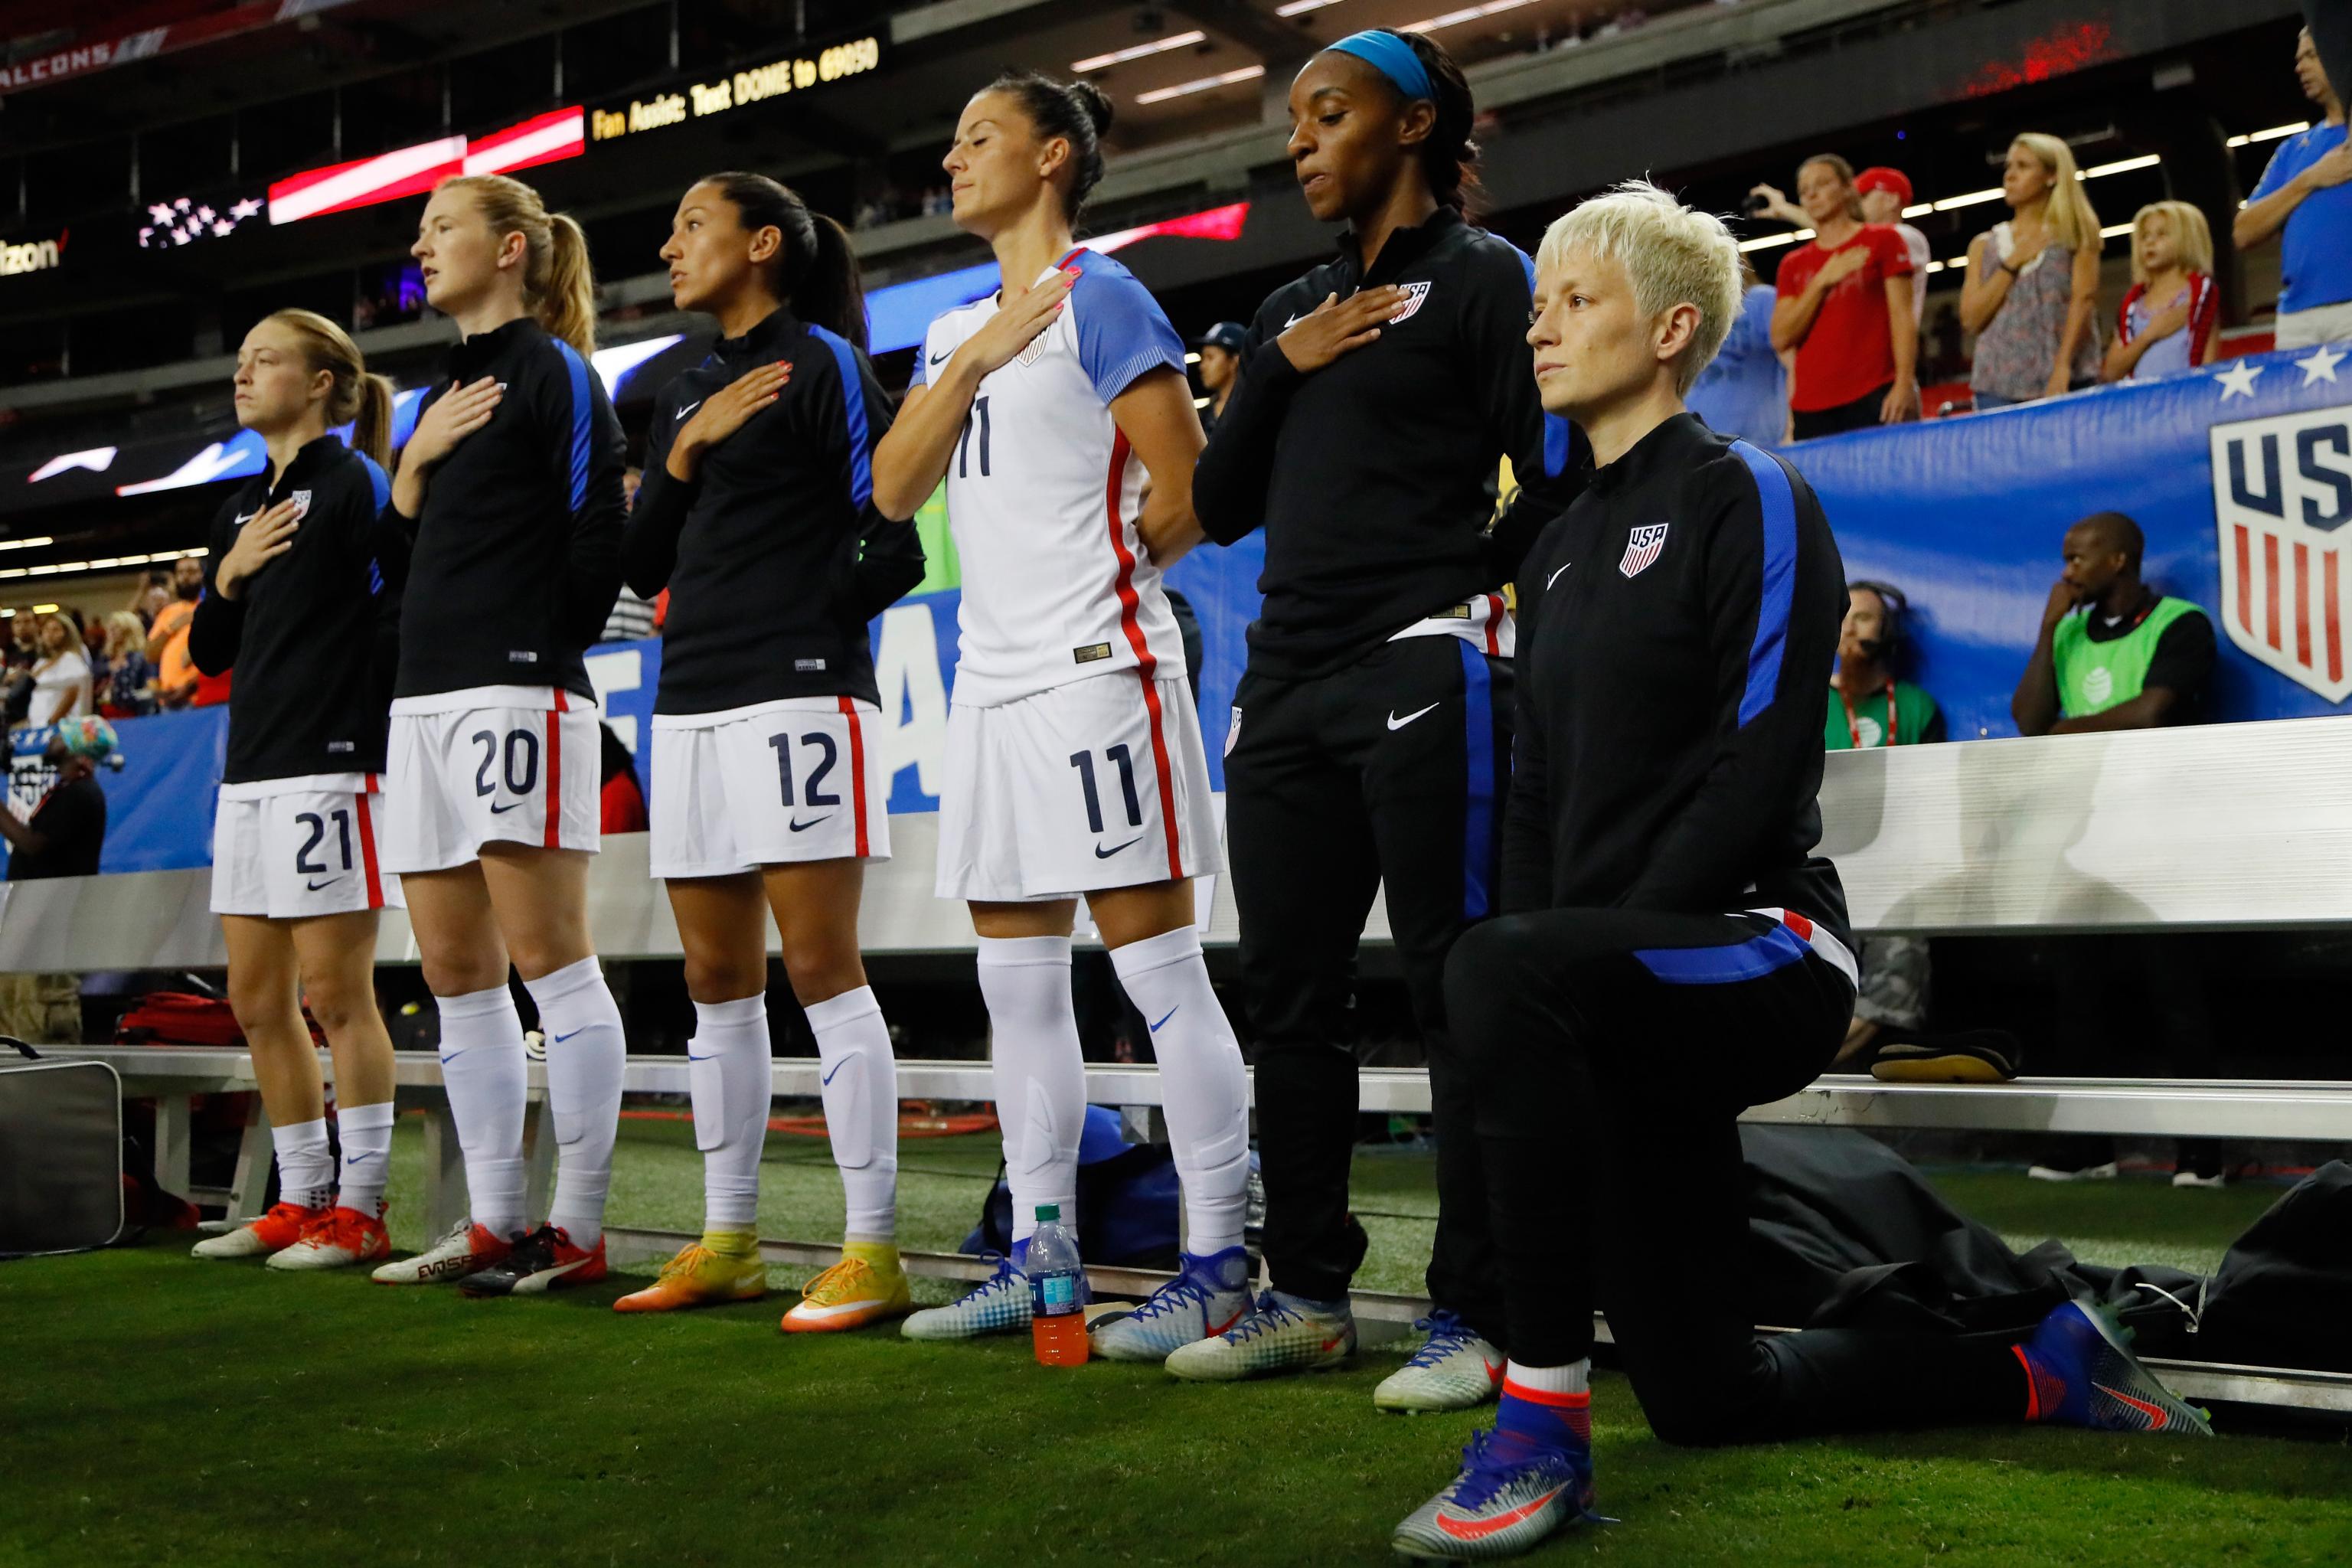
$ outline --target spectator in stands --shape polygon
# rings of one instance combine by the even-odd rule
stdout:
[[[1798,197],[1816,236],[1781,261],[1770,338],[1776,350],[1795,350],[1792,433],[1800,440],[1915,417],[1918,410],[1913,264],[1901,238],[1889,228],[1864,225],[1850,163],[1833,153],[1808,159],[1799,170]],[[1758,186],[1756,194],[1785,205],[1785,198],[1769,186]]]
[[[2294,66],[2305,93],[2321,110],[2321,122],[2280,142],[2252,194],[2233,220],[2233,243],[2240,251],[2252,250],[2284,233],[2281,290],[2277,304],[2275,343],[2281,349],[2306,347],[2352,337],[2352,147],[2347,147],[2345,107],[2307,28],[2299,35]]]
[[[26,721],[35,726],[59,724],[71,718],[92,715],[92,674],[83,644],[71,621],[59,613],[44,617],[40,629],[41,657],[33,668],[33,693]]]
[[[1923,320],[1927,269],[1933,255],[1927,236],[1903,219],[1904,210],[1914,203],[1913,188],[1906,175],[1893,167],[1881,165],[1865,169],[1854,177],[1864,224],[1888,226],[1901,237],[1914,266],[1913,318],[1915,331]]]
[[[135,613],[123,609],[106,617],[99,712],[110,720],[143,716],[156,710],[155,669],[145,655],[146,634]]]
[[[2094,384],[2100,365],[2099,336],[2095,318],[2101,245],[2099,220],[2082,187],[2073,153],[2064,142],[2048,134],[2026,132],[2012,141],[2005,163],[2001,191],[2012,215],[1971,243],[1960,305],[1962,324],[1977,334],[1971,384],[1978,410],[2033,401]]]
[[[645,795],[630,752],[608,722],[601,722],[600,832],[605,834],[646,832],[649,823]]]
[[[5,663],[0,666],[0,714],[11,728],[25,721],[31,705],[33,668],[39,659],[38,636],[41,616],[32,608],[21,608],[9,614],[10,635],[0,653]]]
[[[1236,322],[1221,321],[1196,340],[1198,382],[1210,401],[1198,411],[1204,432],[1213,430],[1227,405],[1238,378],[1240,356],[1245,335],[1244,327]]]
[[[2118,310],[2116,340],[2106,352],[2100,374],[2103,381],[2153,378],[2205,363],[2212,358],[2218,341],[2220,290],[2214,279],[2210,229],[2201,211],[2187,202],[2168,200],[2145,205],[2134,216],[2132,241],[2132,284]]]
[[[188,631],[204,584],[203,563],[199,557],[181,557],[173,566],[172,601],[158,612],[150,626],[147,656],[158,668],[157,693],[161,708],[173,710],[187,707],[195,695],[200,676],[188,652]]]
[[[5,879],[17,882],[97,874],[107,823],[107,798],[93,776],[98,764],[112,757],[117,741],[110,726],[101,719],[85,716],[62,727],[47,742],[46,761],[54,781],[26,819],[19,819],[13,804],[0,809],[0,837],[9,847]],[[0,974],[0,1033],[37,1043],[80,1043],[82,1036],[78,977],[70,973],[22,972]]]
[[[1711,429],[1762,446],[1776,447],[1784,443],[1789,425],[1786,357],[1773,348],[1771,321],[1778,295],[1773,286],[1761,283],[1743,256],[1741,265],[1745,287],[1740,311],[1732,322],[1721,350],[1700,374],[1687,395],[1686,404]]]
[[[2197,721],[2215,661],[2215,633],[2204,610],[2188,600],[2159,594],[2140,579],[2144,537],[2136,521],[2118,511],[2089,516],[2071,527],[2063,542],[2063,569],[2048,597],[2037,642],[2012,699],[2012,717],[2024,736],[2143,728]]]
[[[173,600],[172,572],[163,569],[151,569],[134,592],[127,608],[137,615],[143,627],[151,626],[158,614]]]
[[[2141,580],[2144,535],[2132,518],[2103,511],[2077,522],[2064,537],[2063,573],[2050,593],[2035,647],[2012,700],[2012,715],[2023,735],[2148,728],[2197,721],[2215,663],[2215,634],[2206,612],[2188,600],[2158,594]],[[2058,1075],[2095,1075],[2128,1063],[2185,1077],[2200,1073],[2213,1054],[2210,1005],[2200,970],[2201,951],[2193,938],[2097,936],[2070,940],[2056,964],[2059,1006],[2046,1070]],[[2069,1181],[2113,1177],[2117,1172],[2113,1139],[2077,1136],[2048,1140],[2029,1173],[2037,1180]],[[2224,1180],[2217,1145],[2184,1142],[2176,1185],[2219,1185]],[[2143,1006],[2150,1017],[2147,1028],[2135,1027]]]

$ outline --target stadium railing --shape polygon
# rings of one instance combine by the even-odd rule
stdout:
[[[1824,852],[1837,858],[1858,933],[1989,934],[2323,927],[2352,923],[2352,725],[2316,719],[1832,753],[1824,774]],[[1747,1119],[1785,1124],[2352,1142],[2352,1082],[2032,1078],[2000,1086],[1895,1085],[1833,1074]],[[206,912],[207,871],[135,874],[6,886],[0,908],[0,971],[209,968],[225,962],[217,921]],[[974,942],[963,910],[931,895],[933,816],[894,816],[895,858],[869,870],[861,934],[874,954],[971,952]],[[58,1058],[107,1060],[123,1078],[125,1094],[156,1099],[159,1183],[186,1192],[189,1097],[254,1087],[243,1051],[148,1047],[47,1048]],[[612,839],[591,877],[592,924],[600,953],[613,960],[675,958],[679,951],[667,900],[647,874],[644,837]],[[432,1052],[403,1052],[397,1069],[401,1104],[428,1111],[425,1217],[435,1235],[459,1216],[463,1186],[457,1141]],[[2244,1399],[2352,1413],[2352,1376],[2204,1366],[2179,1375],[2190,1397]],[[994,1095],[986,1062],[905,1060],[898,1065],[902,1098],[984,1101]],[[1365,1110],[1426,1111],[1427,1077],[1420,1068],[1364,1068],[1360,1078]],[[1088,1100],[1118,1107],[1159,1104],[1158,1073],[1150,1066],[1089,1064]],[[257,1211],[268,1168],[269,1139],[256,1119],[230,1192],[233,1215]],[[636,1058],[627,1067],[626,1092],[684,1095],[688,1085],[683,1058]],[[813,1058],[774,1063],[774,1094],[816,1098],[819,1064]],[[533,1064],[533,1199],[541,1202],[554,1142],[537,1130],[544,1070]],[[1238,933],[1229,889],[1212,889],[1205,942],[1227,947]],[[394,911],[383,921],[379,962],[416,962],[405,919]],[[648,1256],[677,1242],[650,1233],[623,1235]],[[1410,1315],[1413,1301],[1367,1300],[1377,1316]],[[777,1243],[779,1259],[810,1261],[819,1250]],[[1365,940],[1387,942],[1386,916],[1376,907]]]

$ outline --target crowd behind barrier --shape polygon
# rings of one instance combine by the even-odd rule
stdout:
[[[1953,741],[2016,734],[2010,700],[2031,655],[2068,527],[2096,510],[2126,512],[2147,533],[2146,580],[2209,611],[2221,649],[2203,717],[2212,722],[2332,715],[2352,689],[2341,608],[2352,587],[2339,560],[2343,524],[2352,517],[2352,354],[2326,348],[2253,356],[1969,418],[1858,432],[1793,447],[1788,456],[1822,499],[1852,576],[1901,584],[1911,601],[1902,678],[1933,693]],[[101,776],[110,805],[103,871],[153,870],[205,865],[227,710],[210,707],[118,721],[122,769]],[[958,591],[951,560],[941,560],[924,591],[890,608],[872,627],[885,714],[878,742],[892,767],[894,812],[935,808],[955,656]],[[1212,736],[1221,732],[1244,659],[1264,548],[1255,534],[1232,549],[1197,549],[1170,574],[1198,616],[1203,640],[1200,700]],[[598,647],[589,663],[616,738],[641,760],[662,647],[656,638]],[[1222,759],[1211,745],[1212,779],[1222,789]],[[20,816],[32,804],[22,786],[13,795]]]

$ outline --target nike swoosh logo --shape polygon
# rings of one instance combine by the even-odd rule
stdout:
[[[573,1037],[583,1030],[586,1026],[581,1027],[568,1033],[557,1033],[552,1036],[553,1041],[560,1043]]]
[[[1306,318],[1301,315],[1291,315],[1286,322],[1283,330],[1286,331]]]
[[[832,1069],[826,1071],[821,1075],[821,1087],[829,1086],[832,1079],[840,1070],[842,1066],[845,1064],[845,1058],[844,1062],[836,1062]]]
[[[1175,1012],[1181,1009],[1181,1004],[1175,1007],[1171,1007],[1167,1015],[1163,1016],[1161,1019],[1150,1025],[1150,1031],[1156,1034],[1173,1016]]]
[[[1439,704],[1434,702],[1399,719],[1391,710],[1387,719],[1387,728],[1391,731],[1400,730],[1434,709]]]
[[[343,879],[339,877],[330,878],[322,881],[306,881],[306,890],[318,890],[340,881]]]
[[[1323,1342],[1321,1349],[1325,1353],[1339,1348],[1344,1344],[1346,1338],[1345,1333],[1334,1337]]]
[[[2161,1431],[2168,1426],[2168,1414],[2159,1406],[2137,1398],[2114,1388],[2094,1382],[2095,1388],[2147,1415],[2152,1420],[2149,1431]]]
[[[1480,1540],[1523,1521],[1536,1514],[1567,1489],[1566,1482],[1506,1513],[1484,1519],[1455,1519],[1440,1510],[1434,1520],[1440,1531],[1451,1537],[1466,1542]]]
[[[490,809],[493,815],[500,814],[516,808],[524,803],[521,802],[511,802],[504,805],[493,804]]]
[[[805,822],[795,819],[789,822],[790,831],[797,833],[829,820],[834,814],[829,813]]]
[[[1565,563],[1557,569],[1547,578],[1545,585],[1547,589],[1557,580],[1558,576],[1569,569],[1572,563]]]
[[[1099,859],[1107,859],[1140,841],[1140,835],[1139,837],[1107,849],[1098,845],[1094,849],[1095,856]]]
[[[716,1053],[703,1056],[696,1056],[689,1051],[687,1058],[690,1061],[707,1061],[718,1059]]]
[[[241,514],[235,517],[233,521],[233,527],[241,527],[260,514],[257,512],[249,514]]]
[[[677,411],[676,419],[682,421],[703,401],[698,399],[696,403],[685,405]]]
[[[440,1056],[439,1060],[445,1066],[465,1054],[467,1050],[462,1049]]]
[[[940,364],[951,355],[953,351],[929,356],[929,363],[932,365]]]
[[[366,1160],[377,1157],[380,1152],[376,1151],[346,1153],[343,1162],[347,1164],[355,1164]]]

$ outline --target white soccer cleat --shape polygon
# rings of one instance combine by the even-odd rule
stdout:
[[[1170,1373],[1189,1381],[1231,1381],[1301,1371],[1324,1370],[1342,1365],[1357,1348],[1358,1336],[1351,1311],[1326,1312],[1280,1300],[1273,1290],[1261,1294],[1250,1314],[1223,1332],[1182,1346],[1168,1355],[1163,1365]]]
[[[501,1239],[468,1219],[462,1219],[443,1237],[425,1251],[405,1259],[384,1264],[371,1272],[374,1282],[396,1285],[453,1283],[504,1260],[512,1249],[512,1242]]]
[[[1141,1363],[1162,1362],[1175,1350],[1222,1332],[1236,1324],[1249,1310],[1247,1253],[1238,1245],[1205,1258],[1185,1255],[1182,1270],[1134,1310],[1104,1314],[1090,1326],[1091,1352],[1106,1360]]]
[[[908,1339],[933,1341],[963,1340],[1030,1328],[1033,1304],[1030,1285],[1025,1274],[1006,1257],[984,1254],[994,1258],[996,1271],[988,1279],[950,1305],[915,1311],[901,1321],[901,1334]]]
[[[250,1223],[193,1245],[192,1257],[218,1259],[265,1258],[294,1245],[307,1228],[324,1218],[328,1211],[281,1202]]]
[[[1373,1396],[1376,1408],[1387,1411],[1417,1414],[1469,1409],[1496,1398],[1507,1363],[1503,1352],[1449,1311],[1438,1310],[1413,1324],[1427,1334],[1427,1340],[1404,1366],[1378,1384]]]

